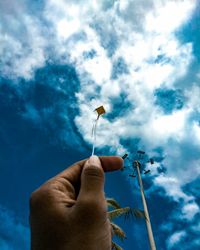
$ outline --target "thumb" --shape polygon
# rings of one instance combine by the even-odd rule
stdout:
[[[99,197],[100,198],[104,197],[104,172],[101,163],[100,159],[96,156],[91,156],[88,161],[87,160],[83,168],[81,176],[81,185],[78,199],[83,200],[81,199],[86,200],[90,199],[91,202],[93,199],[97,201]]]

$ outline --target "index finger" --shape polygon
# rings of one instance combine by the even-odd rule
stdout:
[[[121,169],[123,166],[123,159],[121,157],[117,156],[100,156],[99,158],[101,162],[103,168],[105,172],[113,171]]]
[[[66,179],[72,183],[77,183],[80,179],[81,174],[83,167],[87,160],[87,159],[80,161],[67,168],[67,169],[63,171],[55,177],[62,177]],[[121,157],[117,156],[100,156],[99,158],[101,162],[103,170],[106,172],[118,170],[122,168],[123,166],[123,160]]]

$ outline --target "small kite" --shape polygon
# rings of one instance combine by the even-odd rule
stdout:
[[[98,114],[97,120],[99,117],[99,116],[105,114],[106,112],[103,106],[101,106],[95,109],[95,110]]]
[[[103,106],[101,106],[97,108],[93,111],[96,111],[97,115],[98,115],[95,121],[94,122],[92,130],[93,146],[92,151],[92,155],[94,155],[95,148],[96,144],[96,136],[97,124],[100,116],[106,113],[106,112]]]

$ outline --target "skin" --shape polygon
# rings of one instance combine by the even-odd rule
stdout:
[[[42,186],[32,193],[30,200],[30,216],[31,238],[31,250],[111,250],[111,229],[109,220],[107,216],[107,206],[104,191],[104,185],[105,177],[104,172],[116,170],[120,169],[123,165],[123,159],[115,156],[107,157],[101,157],[93,156],[88,159],[76,163],[46,182]]]

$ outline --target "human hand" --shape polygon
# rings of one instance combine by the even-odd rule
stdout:
[[[82,161],[76,163],[45,183],[38,189],[32,193],[30,201],[30,215],[31,237],[31,250],[111,250],[111,228],[109,220],[107,216],[107,206],[104,194],[104,171],[113,171],[121,168],[123,164],[122,158],[113,156],[111,157],[100,157],[94,156]]]

